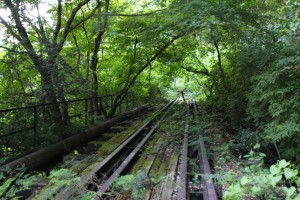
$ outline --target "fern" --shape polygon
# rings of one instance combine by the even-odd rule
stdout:
[[[7,170],[8,176],[4,176],[2,171],[0,174],[0,180],[3,181],[0,186],[0,198],[2,199],[20,198],[20,192],[30,189],[31,184],[36,180],[36,177],[29,174],[25,174],[26,169],[25,166],[22,166],[16,170],[19,171],[15,174],[8,168]]]
[[[54,197],[61,189],[68,186],[72,187],[72,189],[68,195],[70,199],[91,199],[94,195],[95,197],[95,192],[89,191],[88,191],[83,187],[78,185],[79,182],[80,184],[80,177],[77,176],[72,170],[64,168],[60,169],[51,171],[49,178],[50,178],[50,182],[49,183],[43,191],[33,198],[37,200],[42,199],[50,199]]]
[[[131,174],[123,176],[118,177],[114,182],[112,190],[114,194],[115,193],[116,193],[124,195],[129,195],[133,197],[133,199],[141,199],[143,193],[148,189],[156,185],[162,181],[167,177],[163,176],[151,177],[146,176],[144,172],[143,171],[139,171],[135,174]]]

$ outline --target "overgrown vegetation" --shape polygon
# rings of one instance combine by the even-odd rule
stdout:
[[[87,189],[80,185],[80,177],[78,177],[76,173],[69,169],[65,168],[62,168],[58,170],[52,170],[48,178],[49,178],[49,183],[47,186],[47,188],[41,191],[36,195],[32,198],[37,200],[42,199],[46,199],[57,198],[55,195],[57,194],[65,188],[69,186],[72,186],[72,190],[69,190],[67,195],[69,199],[86,199],[84,200],[92,199],[95,195],[96,193],[92,191],[87,190]]]
[[[144,199],[151,196],[161,200],[164,187],[168,186],[171,192],[179,187],[174,180],[176,175],[176,168],[182,145],[182,139],[184,131],[183,126],[186,122],[185,120],[187,115],[187,104],[180,101],[167,112],[164,120],[147,147],[142,153],[132,169],[130,174],[126,175],[120,176],[114,181],[112,191],[109,193],[110,197],[114,197],[117,199],[127,198],[134,199]]]
[[[36,182],[36,177],[29,174],[26,174],[26,168],[24,165],[14,170],[12,170],[8,168],[4,171],[0,173],[0,182],[1,180],[0,189],[0,198],[3,199],[17,199],[21,197],[22,197],[22,193],[28,191],[26,190],[30,190],[30,187],[35,180]]]
[[[123,176],[118,177],[114,182],[111,194],[109,195],[117,197],[115,198],[118,199],[125,198],[127,197],[132,198],[138,200],[138,199],[142,199],[143,194],[148,191],[155,187],[155,186],[163,181],[167,177],[163,176],[159,176],[150,177],[146,175],[143,171],[139,171],[135,173],[137,174],[131,174]]]
[[[72,185],[73,189],[67,194],[70,199],[79,199],[77,200],[85,199],[87,200],[92,198],[95,196],[95,192],[89,191],[83,187],[79,185],[80,181],[80,177],[75,173],[71,170],[66,168],[62,168],[58,170],[52,170],[48,177],[43,174],[34,174],[36,175],[26,173],[25,166],[21,166],[23,167],[18,168],[13,171],[10,169],[0,173],[0,178],[1,182],[0,189],[0,199],[22,199],[26,198],[37,199],[50,199],[54,198],[57,193],[66,187]],[[39,191],[37,192],[38,187],[43,187],[39,182],[43,182],[48,183],[46,190]]]
[[[284,159],[298,166],[300,159],[300,80],[300,19],[299,15],[300,3],[295,0],[278,1],[250,0],[194,0],[144,1],[104,0],[66,1],[58,0],[54,2],[5,0],[0,3],[0,22],[1,26],[0,51],[0,109],[44,103],[54,103],[68,99],[95,97],[106,94],[115,94],[108,110],[97,100],[89,100],[88,111],[93,119],[102,116],[112,116],[117,112],[117,108],[129,95],[156,101],[162,97],[172,98],[181,90],[199,101],[217,127],[223,127],[218,136],[232,141],[236,153],[240,155],[250,151],[252,146],[259,143],[267,157],[267,164],[273,164]],[[23,151],[21,141],[25,141],[22,135],[9,138],[4,135],[14,128],[13,132],[28,126],[25,124],[34,119],[33,110],[31,113],[15,114],[0,113],[1,139],[0,157],[5,157],[11,153]],[[46,140],[51,140],[59,129],[76,130],[77,123],[70,123],[69,119],[72,109],[64,104],[55,104],[49,109],[44,109],[42,112],[49,129],[43,137]],[[33,140],[28,139],[27,146],[32,144]]]
[[[224,193],[224,199],[252,199],[299,199],[300,197],[297,191],[300,183],[299,172],[295,165],[283,159],[272,165],[268,168],[266,168],[264,162],[265,154],[258,151],[260,145],[256,144],[248,154],[242,157],[247,159],[235,164],[235,168],[227,169],[225,172],[223,168],[211,177],[207,176],[206,178],[215,180],[217,184],[222,184],[226,189]],[[229,161],[221,161],[225,163]]]

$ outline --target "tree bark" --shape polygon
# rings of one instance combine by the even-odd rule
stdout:
[[[47,32],[44,27],[43,23],[44,23],[40,15],[39,5],[38,1],[33,2],[38,12],[37,22],[37,26],[28,21],[30,28],[34,30],[38,36],[39,49],[35,48],[35,44],[29,36],[29,32],[23,24],[24,19],[28,20],[26,14],[21,6],[21,1],[3,0],[4,5],[10,10],[12,22],[7,21],[0,16],[0,22],[12,36],[16,38],[25,49],[34,66],[41,75],[42,95],[42,102],[56,103],[59,101],[65,101],[63,82],[59,76],[58,62],[57,59],[62,49],[69,34],[80,25],[92,17],[96,10],[100,8],[100,2],[98,0],[87,16],[83,16],[80,20],[75,20],[77,14],[80,9],[88,4],[92,0],[84,0],[78,3],[72,10],[63,27],[62,25],[63,13],[62,5],[62,0],[57,0],[57,16],[55,28],[47,36]],[[52,106],[49,112],[52,113],[52,117],[57,125],[68,124],[68,109],[65,103],[61,105],[62,113],[60,112],[60,108],[58,104]],[[40,54],[36,54],[38,50]]]
[[[61,115],[60,111],[59,106],[57,103],[57,97],[55,92],[54,85],[52,80],[51,73],[48,72],[50,71],[42,70],[41,72],[41,76],[42,84],[41,82],[42,88],[42,101],[45,102],[55,103],[51,108],[49,111],[56,125],[61,126],[63,121],[62,115]]]

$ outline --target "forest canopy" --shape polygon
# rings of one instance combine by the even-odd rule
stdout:
[[[277,156],[300,161],[300,105],[300,51],[300,2],[293,0],[282,1],[276,0],[166,0],[144,1],[128,0],[59,0],[55,1],[31,0],[2,0],[0,4],[0,28],[1,32],[0,49],[0,109],[36,104],[62,102],[72,99],[114,94],[113,106],[107,115],[114,115],[118,107],[130,92],[140,97],[154,99],[160,97],[170,98],[182,90],[200,102],[216,115],[216,119],[227,123],[229,132],[242,138],[252,134],[252,141],[276,147]],[[68,106],[53,106],[49,115],[56,116],[55,123],[60,124],[68,113]],[[95,99],[90,105],[97,111],[99,104]]]

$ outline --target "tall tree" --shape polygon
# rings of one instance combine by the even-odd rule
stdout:
[[[65,100],[62,77],[60,77],[58,62],[57,60],[65,44],[67,38],[72,31],[73,31],[84,22],[88,20],[100,6],[100,2],[88,0],[82,1],[75,5],[66,3],[64,5],[61,0],[57,0],[57,5],[54,7],[56,15],[53,19],[54,27],[48,26],[49,20],[42,16],[40,12],[41,5],[39,1],[20,1],[4,0],[3,4],[3,8],[10,11],[10,18],[6,19],[0,16],[0,22],[5,28],[10,37],[19,42],[25,50],[32,63],[41,76],[42,94],[42,102],[48,102],[55,103]],[[51,109],[51,111],[55,117],[57,123],[67,122],[67,110],[66,105],[62,104],[63,109],[63,113],[61,114],[58,104]],[[34,9],[37,14],[37,20],[35,21],[30,14]],[[88,14],[86,15],[80,15],[78,11],[85,9]],[[66,13],[70,10],[70,13]]]

